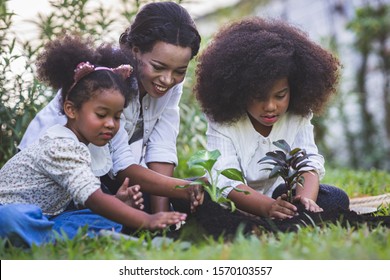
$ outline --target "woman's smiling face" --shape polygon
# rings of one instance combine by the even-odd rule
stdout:
[[[182,47],[160,41],[158,41],[150,52],[141,53],[137,47],[133,47],[133,53],[137,61],[137,72],[138,84],[141,96],[143,96],[147,93],[153,97],[158,98],[164,96],[169,89],[183,81],[185,77],[187,68],[191,58],[191,47]]]

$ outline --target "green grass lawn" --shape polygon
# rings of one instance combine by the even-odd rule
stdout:
[[[242,260],[247,259],[292,260],[307,260],[311,259],[326,260],[373,260],[390,259],[390,229],[382,227],[369,230],[365,224],[358,228],[344,228],[338,225],[330,225],[325,227],[311,227],[301,228],[298,232],[244,236],[238,233],[234,239],[227,242],[221,239],[215,240],[196,231],[197,238],[173,240],[157,238],[153,240],[152,234],[148,233],[141,234],[138,240],[115,239],[107,236],[94,238],[86,238],[82,232],[73,240],[58,241],[55,245],[51,244],[30,249],[8,248],[4,240],[0,240],[0,259],[78,259],[82,260],[87,259],[119,260],[124,259],[141,260],[172,259],[195,260]],[[390,173],[375,171],[358,171],[329,169],[323,182],[343,188],[352,197],[366,195],[376,195],[390,192]],[[384,213],[388,214],[390,209],[385,209]]]

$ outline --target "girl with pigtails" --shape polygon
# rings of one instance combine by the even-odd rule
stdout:
[[[43,243],[53,241],[56,234],[73,239],[80,227],[86,226],[89,235],[94,235],[102,230],[111,230],[120,231],[123,225],[131,228],[156,230],[183,221],[187,215],[176,212],[161,212],[154,214],[149,214],[143,211],[143,198],[138,185],[128,186],[129,180],[125,179],[115,196],[102,192],[99,178],[92,172],[91,155],[88,145],[92,144],[96,147],[106,147],[110,150],[110,142],[118,131],[123,110],[134,95],[134,89],[130,86],[135,78],[129,58],[119,49],[108,46],[104,46],[97,50],[91,47],[91,42],[77,37],[66,36],[48,43],[38,58],[37,65],[38,78],[53,88],[61,88],[60,111],[66,118],[65,125],[57,124],[47,129],[38,142],[20,151],[5,164],[0,171],[0,237],[8,239],[13,245],[24,246],[39,245]],[[160,187],[157,194],[183,198],[187,198],[187,192]],[[107,56],[118,65],[111,68],[100,63],[107,60]]]
[[[168,196],[160,196],[155,193],[161,188],[169,188],[174,192],[176,185],[184,186],[190,182],[173,177],[174,170],[178,163],[176,144],[180,123],[179,104],[183,89],[183,85],[189,61],[198,53],[201,39],[194,22],[188,12],[179,4],[169,1],[149,3],[143,6],[135,17],[133,22],[120,37],[119,41],[121,50],[134,59],[134,84],[135,96],[124,110],[122,116],[122,124],[117,134],[113,139],[110,150],[89,144],[92,156],[92,168],[95,175],[101,178],[103,188],[114,195],[125,179],[129,178],[131,184],[139,184],[144,195],[144,211],[151,213],[171,210]],[[39,112],[29,125],[18,147],[22,150],[34,143],[53,124],[64,124],[67,120],[58,113],[60,92]],[[192,193],[190,188],[185,203],[191,200],[191,204],[188,208],[195,209],[201,202],[201,192]],[[111,66],[112,60],[108,52],[103,65]]]

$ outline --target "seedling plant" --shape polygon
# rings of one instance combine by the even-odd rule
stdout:
[[[229,168],[222,170],[213,170],[214,166],[221,154],[219,150],[209,151],[205,150],[201,150],[196,152],[193,156],[191,156],[187,163],[189,168],[201,168],[205,173],[205,178],[199,178],[193,181],[190,185],[200,184],[209,195],[212,201],[220,204],[224,203],[229,205],[232,212],[236,210],[234,202],[227,198],[222,195],[223,191],[231,186],[218,187],[218,181],[221,175],[233,180],[241,182],[245,184],[245,181],[243,177],[242,172],[234,168]],[[233,188],[234,191],[242,192],[249,195],[249,192],[241,190],[237,188]],[[209,180],[205,180],[206,177]],[[182,188],[179,185],[178,188]]]
[[[261,170],[270,170],[269,178],[274,178],[280,176],[284,181],[286,185],[287,193],[287,199],[291,204],[293,201],[293,190],[298,186],[303,187],[304,181],[303,173],[309,171],[311,166],[308,158],[315,154],[307,154],[306,149],[296,148],[292,149],[289,145],[285,140],[281,139],[272,143],[276,146],[282,150],[277,150],[266,153],[266,156],[259,160],[259,164],[266,164],[274,167],[266,167]]]

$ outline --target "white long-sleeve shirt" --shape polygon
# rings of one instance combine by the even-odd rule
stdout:
[[[318,149],[314,141],[313,126],[310,121],[312,116],[306,117],[302,117],[286,113],[278,122],[273,125],[271,132],[268,137],[264,137],[255,130],[248,116],[244,116],[240,121],[227,125],[222,125],[209,121],[207,133],[207,148],[209,151],[217,149],[221,152],[221,156],[218,160],[214,167],[215,170],[222,170],[228,168],[236,168],[242,172],[248,186],[261,193],[270,196],[276,187],[284,181],[280,178],[275,178],[269,179],[269,171],[261,171],[266,166],[257,162],[264,157],[267,152],[279,149],[272,142],[283,139],[293,148],[298,147],[316,155],[309,158],[311,166],[315,168],[321,178],[325,175],[324,162],[324,158],[318,154]],[[221,175],[219,179],[219,187],[232,186],[224,191],[223,195],[227,197],[231,190],[243,182],[231,180]]]

